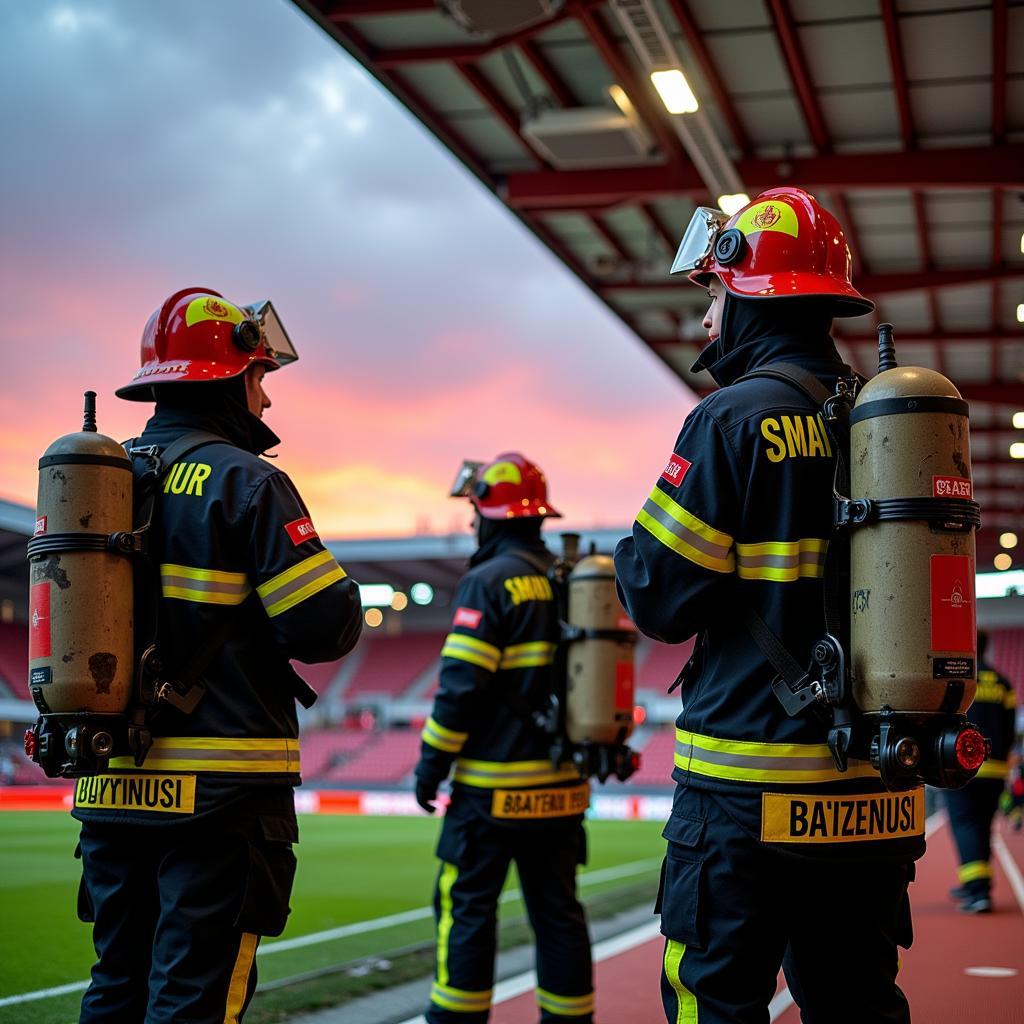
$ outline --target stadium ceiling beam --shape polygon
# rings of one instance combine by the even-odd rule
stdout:
[[[478,60],[509,46],[520,45],[540,33],[574,16],[579,16],[604,0],[573,0],[573,4],[545,21],[533,24],[483,43],[469,44],[448,44],[378,49],[373,53],[373,61],[377,67],[388,70],[410,64],[452,61],[458,63]],[[437,11],[437,4],[430,4],[431,9]]]
[[[624,90],[643,124],[652,132],[671,167],[692,166],[677,136],[666,121],[667,113],[663,114],[663,107],[654,101],[652,88],[638,77],[605,24],[599,11],[590,9],[593,5],[583,0],[572,0],[566,7],[576,16],[616,82]]]
[[[897,323],[895,337],[897,345],[905,343],[945,346],[958,343],[1009,345],[1014,344],[1024,344],[1024,330],[1018,332],[999,330],[994,331],[980,330],[958,332],[954,331],[901,331]],[[859,333],[853,334],[842,332],[839,339],[845,343],[858,345],[877,344],[877,335],[873,333]]]
[[[993,45],[992,110],[992,137],[994,145],[1004,142],[1006,131],[1006,75],[1008,36],[1007,27],[1007,0],[994,0],[992,33]]]
[[[991,268],[941,269],[926,271],[892,272],[863,274],[858,280],[858,289],[871,298],[884,294],[942,288],[1004,280],[1024,280],[1024,267],[995,270]],[[650,281],[622,280],[600,284],[599,290],[606,293],[625,291],[656,292],[679,292],[692,286],[669,279]]]
[[[895,0],[881,0],[881,8],[887,43],[888,53],[900,124],[901,137],[905,148],[912,149],[916,147],[916,132],[914,127],[901,37]]]
[[[895,152],[848,153],[778,159],[751,158],[738,161],[735,168],[752,193],[787,182],[798,183],[803,187],[829,189],[954,188],[973,189],[999,187],[1020,188],[1024,178],[1024,143],[987,146]],[[707,188],[692,164],[684,162],[617,169],[512,173],[505,178],[502,194],[510,206],[516,209],[572,209],[679,196],[706,198]]]
[[[694,55],[716,103],[729,128],[732,135],[743,156],[749,156],[753,151],[753,145],[744,125],[734,105],[725,88],[703,36],[689,8],[688,0],[667,0],[667,4],[681,28],[690,50]]]
[[[831,197],[838,219],[844,230],[851,253],[854,276],[858,279],[865,269],[857,231],[848,207],[845,196],[841,190],[836,189],[831,192]]]
[[[788,0],[767,0],[767,4],[788,71],[812,141],[818,151],[823,153],[831,151],[831,142],[800,40],[798,30]]]
[[[529,39],[520,44],[521,51],[562,107],[572,107],[577,105],[577,99],[569,87],[557,73],[542,53],[538,44],[535,39]]]

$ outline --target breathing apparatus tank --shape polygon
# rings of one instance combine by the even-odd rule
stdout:
[[[866,718],[861,743],[888,788],[899,790],[925,783],[948,788],[964,786],[975,774],[986,757],[986,741],[962,714],[972,703],[976,684],[975,530],[980,524],[980,508],[973,500],[967,403],[947,378],[931,369],[896,365],[891,324],[879,327],[879,373],[862,387],[850,414],[850,500],[838,502],[850,531],[849,681],[856,709]]]
[[[54,440],[40,459],[35,531],[28,547],[30,575],[29,691],[42,717],[26,735],[26,752],[42,765],[48,776],[73,776],[104,769],[113,751],[133,692],[133,566],[129,556],[133,550],[133,480],[131,463],[120,443],[97,432],[94,392],[86,392],[83,429]]]
[[[613,774],[624,780],[639,767],[639,755],[625,745],[633,730],[634,694],[634,655],[637,636],[635,627],[618,601],[613,560],[608,556],[593,553],[575,562],[567,576],[566,620],[563,625],[566,688],[565,709],[565,731],[572,748],[574,764],[585,774],[595,774],[601,781]]]

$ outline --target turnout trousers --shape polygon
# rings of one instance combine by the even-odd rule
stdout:
[[[261,936],[281,934],[285,924],[295,867],[287,819],[256,818],[170,827],[83,822],[79,846],[83,867],[78,909],[80,919],[93,923],[93,941],[97,958],[81,1008],[80,1024],[235,1024],[242,1019],[256,985],[255,953]]]
[[[899,968],[898,946],[909,947],[912,937],[907,887],[914,874],[914,863],[844,862],[780,852],[753,837],[729,816],[714,795],[682,786],[676,793],[673,814],[664,832],[668,842],[658,903],[665,942],[661,991],[668,1024],[767,1024],[781,965],[804,1024],[910,1024],[909,1006],[895,979]]]
[[[463,806],[457,794],[445,818],[437,850],[441,863],[434,900],[437,928],[437,963],[426,1019],[431,1024],[484,1024],[489,1017],[493,986],[498,901],[511,863],[515,862],[523,898],[535,939],[538,983],[536,995],[541,1021],[591,1024],[594,1002],[590,943],[584,912],[576,896],[576,867],[586,861],[585,834],[579,817],[521,826],[497,825]]]
[[[993,874],[990,864],[992,823],[1005,785],[1000,779],[975,779],[962,789],[944,791],[951,827],[960,863],[957,880],[968,895],[987,895],[991,890]]]

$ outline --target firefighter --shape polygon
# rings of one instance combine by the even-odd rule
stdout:
[[[82,822],[79,851],[83,864],[78,916],[92,924],[97,961],[80,1010],[83,1024],[186,1021],[200,1024],[241,1020],[255,987],[254,957],[261,935],[279,935],[284,928],[296,862],[291,846],[298,840],[292,788],[301,782],[295,695],[308,699],[308,691],[290,667],[290,659],[315,663],[340,657],[356,644],[362,621],[358,587],[322,544],[289,477],[259,456],[280,442],[261,417],[270,404],[263,376],[296,356],[282,331],[275,347],[258,318],[209,289],[189,288],[172,294],[151,317],[142,336],[142,369],[116,394],[131,401],[156,401],[155,411],[133,448],[166,447],[188,431],[203,430],[220,439],[194,450],[173,466],[156,492],[151,554],[160,576],[155,582],[156,640],[167,678],[186,677],[195,652],[215,636],[216,649],[202,673],[204,691],[193,709],[165,705],[150,719],[155,739],[140,769],[131,757],[111,757],[108,773],[77,780],[73,815]]]
[[[703,322],[710,340],[695,363],[720,385],[687,416],[664,470],[614,557],[621,600],[640,630],[656,640],[675,644],[697,636],[696,656],[681,676],[683,709],[677,720],[673,809],[663,833],[668,842],[658,903],[665,942],[662,990],[667,1020],[722,1024],[763,1023],[785,953],[787,977],[805,1023],[907,1022],[908,1005],[896,982],[900,947],[912,941],[907,888],[924,847],[924,792],[885,794],[871,765],[851,759],[848,772],[838,772],[827,745],[827,723],[812,715],[788,716],[770,686],[776,673],[746,625],[752,608],[787,649],[803,661],[824,630],[823,593],[824,556],[832,524],[833,448],[816,405],[788,381],[742,376],[771,363],[795,363],[832,391],[838,378],[850,376],[829,334],[833,318],[864,315],[874,307],[850,283],[851,255],[840,224],[806,192],[790,187],[768,190],[729,219],[719,211],[697,210],[673,267],[707,290],[710,306]]]
[[[962,789],[945,791],[950,824],[959,857],[958,884],[950,893],[964,913],[986,913],[992,910],[991,891],[993,875],[990,863],[992,823],[1009,774],[1009,759],[1015,736],[1016,694],[1011,682],[992,668],[985,659],[989,639],[986,633],[979,631],[977,643],[978,665],[978,684],[973,704],[967,713],[968,717],[992,743],[991,755],[981,767],[976,778]]]
[[[439,786],[454,765],[452,792],[436,851],[441,862],[434,900],[437,923],[437,961],[426,1019],[433,1024],[481,1024],[488,1019],[492,997],[498,902],[511,861],[515,862],[536,945],[537,999],[541,1021],[590,1022],[593,1010],[591,954],[585,916],[575,892],[576,867],[587,858],[582,816],[589,802],[589,788],[569,762],[553,764],[548,754],[552,739],[532,719],[548,702],[559,629],[557,602],[546,572],[554,560],[540,537],[544,519],[561,515],[548,503],[545,476],[535,464],[515,452],[502,454],[489,464],[466,463],[452,493],[472,501],[478,546],[457,592],[452,628],[443,645],[440,687],[422,734],[421,756],[415,771],[415,794],[420,807],[433,814]]]

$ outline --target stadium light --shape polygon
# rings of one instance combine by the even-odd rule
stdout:
[[[395,611],[402,611],[408,606],[409,600],[406,594],[400,591],[396,591],[392,598],[390,606]]]
[[[750,197],[744,193],[737,193],[735,194],[727,194],[719,196],[717,200],[718,206],[722,211],[731,216],[747,205],[750,201]]]
[[[657,91],[669,113],[674,114],[695,113],[699,108],[699,103],[684,75],[680,69],[653,71],[650,76],[651,81]]]
[[[1010,445],[1009,452],[1010,456],[1015,459],[1024,459],[1024,442],[1015,442]]]
[[[367,626],[371,628],[379,627],[383,621],[383,613],[378,607],[372,607],[367,609],[364,615],[364,620]]]
[[[1019,411],[1014,413],[1012,420],[1013,427],[1019,429],[1024,429],[1024,411]]]
[[[365,608],[375,608],[390,607],[396,591],[391,584],[364,584],[359,586],[361,605]]]
[[[1018,304],[1016,314],[1018,322],[1024,323],[1024,304]]]
[[[1010,571],[980,573],[976,574],[976,595],[978,599],[1003,597],[1024,594],[1024,568]]]
[[[995,568],[1000,571],[1005,571],[1011,568],[1012,564],[1012,558],[1007,552],[1001,552],[995,556],[993,563]]]
[[[1018,539],[1017,534],[1011,531],[1007,531],[1000,535],[999,542],[1002,547],[1008,549],[1012,549],[1016,547],[1018,543]]]
[[[432,586],[425,582],[418,582],[413,584],[410,590],[410,596],[413,602],[418,605],[425,606],[430,604],[434,598],[434,590]]]

